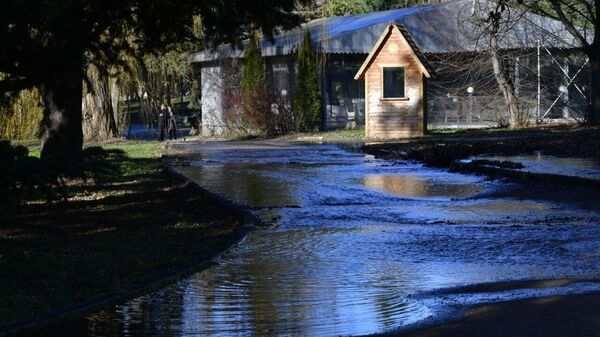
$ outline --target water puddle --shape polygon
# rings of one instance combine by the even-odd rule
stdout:
[[[600,160],[588,158],[565,158],[542,155],[499,156],[492,156],[476,157],[480,159],[498,161],[508,161],[523,164],[524,167],[518,170],[535,173],[563,175],[570,176],[580,177],[589,179],[600,180]]]
[[[455,297],[450,303],[431,291],[464,285],[527,279],[587,278],[600,277],[600,216],[597,211],[543,200],[510,197],[511,184],[429,168],[417,163],[405,162],[395,165],[333,146],[305,146],[263,142],[189,144],[193,164],[178,170],[209,190],[251,207],[264,219],[278,222],[277,228],[256,230],[238,247],[218,260],[217,265],[161,290],[89,316],[83,324],[73,324],[61,335],[94,336],[329,336],[371,334],[412,324],[437,314],[450,305],[482,302],[496,297],[492,294]],[[501,294],[502,298],[527,297],[527,292]],[[564,292],[577,292],[575,285]],[[433,293],[426,299],[418,294]]]

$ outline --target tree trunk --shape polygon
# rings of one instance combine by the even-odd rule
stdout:
[[[492,62],[494,75],[501,91],[505,99],[509,111],[508,128],[516,128],[520,126],[521,122],[519,115],[518,106],[513,84],[509,80],[505,70],[502,66],[498,48],[497,38],[495,34],[492,34],[490,41]]]
[[[595,53],[591,53],[588,55],[590,60],[591,68],[591,88],[590,92],[591,98],[589,116],[589,121],[591,124],[600,125],[600,51]]]
[[[41,140],[42,144],[41,155],[42,158],[55,155],[81,151],[83,143],[81,106],[82,80],[82,64],[77,62],[72,62],[69,67],[66,66],[58,71],[50,78],[41,83],[38,87],[44,103],[44,116],[41,129]]]
[[[171,105],[171,92],[172,88],[171,81],[171,76],[167,76],[166,94],[166,103],[169,105]]]
[[[123,129],[124,119],[121,113],[120,106],[120,99],[121,93],[118,78],[112,75],[109,79],[109,86],[113,116],[116,126],[116,136],[120,135]]]
[[[87,66],[86,76],[87,80],[83,84],[83,98],[82,102],[83,120],[83,129],[84,141],[103,141],[117,135],[116,125],[113,114],[112,105],[108,82],[108,76],[100,70],[97,66],[91,64]]]

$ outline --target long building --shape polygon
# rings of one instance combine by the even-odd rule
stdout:
[[[294,94],[295,70],[294,56],[307,30],[311,32],[314,46],[321,58],[321,85],[323,108],[323,129],[361,126],[365,124],[365,82],[353,78],[387,27],[392,24],[403,26],[435,72],[435,76],[425,81],[425,124],[428,128],[493,126],[503,123],[502,97],[495,81],[489,56],[489,38],[479,23],[494,3],[483,0],[461,0],[432,5],[390,10],[359,15],[312,20],[296,29],[275,36],[273,40],[262,39],[261,52],[265,60],[265,70],[269,89],[277,98],[278,112],[287,111]],[[541,100],[544,110],[564,88],[566,80],[560,76],[560,69],[552,70],[557,57],[563,66],[571,64],[571,71],[577,70],[583,61],[575,55],[578,45],[559,21],[529,13],[522,13],[516,9],[509,9],[500,38],[500,48],[505,52],[506,62],[517,92],[526,111],[539,114],[537,82],[544,80]],[[212,50],[204,50],[193,54],[190,59],[200,70],[202,105],[202,131],[204,135],[222,134],[232,127],[227,119],[228,109],[232,109],[230,96],[238,81],[246,42],[239,45],[224,45]],[[575,95],[567,93],[552,109],[547,117],[563,118],[580,110],[585,103],[570,97]],[[536,64],[540,59],[537,52],[540,48],[544,49],[541,61],[542,76],[538,76]],[[583,74],[578,77],[585,82],[586,78]],[[547,53],[554,53],[551,59]]]

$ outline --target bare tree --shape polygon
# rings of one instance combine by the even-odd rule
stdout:
[[[495,3],[489,2],[482,8],[477,8],[473,7],[473,13],[470,23],[470,28],[474,28],[475,38],[478,44],[486,43],[489,51],[489,57],[491,61],[494,77],[501,92],[504,98],[508,112],[508,128],[516,128],[522,126],[527,123],[526,118],[522,118],[522,112],[516,94],[515,82],[511,78],[511,68],[508,63],[512,60],[509,52],[504,50],[501,46],[502,42],[506,42],[510,43],[510,41],[503,41],[517,22],[521,19],[522,11],[513,12],[513,9],[509,7],[506,0],[500,0]]]
[[[561,21],[565,26],[566,30],[570,33],[582,50],[588,56],[591,66],[591,88],[590,92],[591,98],[589,108],[589,121],[593,124],[600,124],[600,0],[513,0],[527,9],[555,19]]]

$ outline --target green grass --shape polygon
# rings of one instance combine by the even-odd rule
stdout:
[[[17,140],[13,140],[10,142],[14,145],[19,145],[24,146],[30,148],[35,147],[39,147],[41,144],[40,140],[33,138],[35,139]]]
[[[252,135],[236,133],[228,133],[220,137],[226,140],[238,140],[261,139],[274,139],[284,141],[288,141],[319,142],[359,142],[365,140],[365,129],[361,127],[360,128],[350,129],[339,129],[326,131],[312,132],[292,132],[282,135],[268,137],[262,134],[256,135]]]
[[[163,149],[164,143],[155,141],[126,141],[122,142],[114,143],[102,146],[102,148],[110,150],[120,150],[124,152],[126,156],[133,159],[138,158],[159,158]]]
[[[37,139],[17,140],[11,140],[11,144],[14,145],[18,145],[27,147],[29,151],[29,155],[38,158],[40,157],[41,145],[41,144],[40,140],[36,138]]]
[[[163,170],[160,155],[164,143],[154,142],[121,142],[104,145],[105,149],[122,150],[126,156],[115,160],[119,170],[101,184],[91,181],[68,181],[70,196],[67,202],[42,203],[32,197],[10,216],[7,223],[0,225],[0,325],[27,319],[104,295],[119,292],[128,287],[162,275],[222,249],[231,236],[240,229],[239,216],[221,208],[204,195],[174,179]]]
[[[331,142],[340,141],[360,141],[365,139],[365,129],[361,127],[362,128],[348,129],[339,129],[322,132],[318,132],[298,133],[291,136],[301,140],[304,138],[322,138],[322,140]]]

